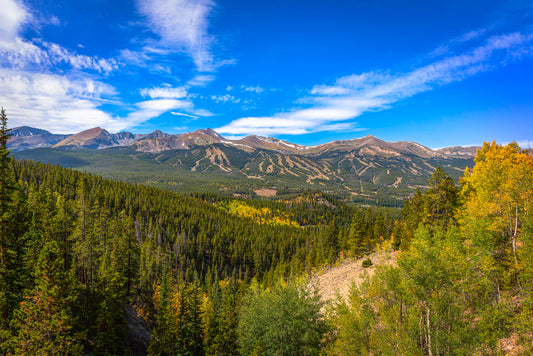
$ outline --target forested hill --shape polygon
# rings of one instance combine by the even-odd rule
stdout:
[[[139,183],[177,192],[203,192],[231,196],[281,199],[296,194],[318,190],[347,202],[395,207],[401,207],[405,199],[419,188],[426,189],[428,180],[435,168],[441,165],[456,181],[466,167],[473,164],[472,157],[424,158],[410,155],[404,156],[377,156],[362,152],[333,152],[321,153],[319,157],[313,157],[262,150],[248,152],[222,145],[199,147],[184,150],[171,150],[160,153],[137,152],[130,147],[93,150],[74,148],[46,148],[16,152],[15,158],[35,160],[45,163],[59,164],[66,167],[101,175],[107,178]]]
[[[86,350],[110,350],[119,354],[131,346],[125,325],[125,308],[129,306],[145,317],[151,329],[158,304],[152,300],[167,273],[185,285],[207,288],[220,279],[228,277],[245,284],[254,279],[268,286],[283,277],[301,274],[325,263],[333,262],[341,250],[348,254],[363,253],[392,232],[392,221],[385,214],[368,209],[360,211],[319,194],[300,196],[289,201],[269,202],[255,202],[204,195],[197,197],[184,196],[146,186],[107,180],[100,177],[59,167],[26,161],[13,161],[4,165],[4,172],[13,171],[3,177],[3,223],[2,228],[3,268],[1,278],[3,328],[14,324],[15,340],[27,337],[25,328],[42,328],[45,320],[35,320],[33,325],[29,324],[30,313],[44,313],[39,303],[25,302],[18,307],[25,297],[44,298],[42,288],[47,289],[47,300],[57,309],[53,316],[63,330],[69,330],[69,342]],[[354,216],[358,216],[357,227],[365,236],[355,236],[350,230]],[[60,281],[69,282],[58,290],[45,287]],[[54,272],[57,279],[48,280],[48,274]],[[66,340],[55,340],[67,348]],[[52,271],[47,270],[53,265],[58,267]]]
[[[451,176],[457,180],[467,166],[472,166],[475,150],[456,147],[446,150],[433,150],[413,142],[387,142],[372,136],[342,141],[336,141],[316,146],[301,146],[268,137],[250,136],[240,140],[227,140],[212,130],[202,130],[180,135],[170,135],[157,132],[139,137],[133,142],[132,133],[110,134],[98,127],[69,137],[51,148],[43,148],[15,152],[15,157],[56,164],[101,175],[110,178],[145,184],[178,192],[206,192],[232,196],[284,198],[288,195],[317,190],[330,194],[343,201],[401,208],[405,199],[419,188],[425,189],[429,178],[436,167],[440,166]],[[37,135],[27,138],[35,141]]]

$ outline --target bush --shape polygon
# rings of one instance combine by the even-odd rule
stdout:
[[[362,267],[367,268],[373,265],[372,261],[369,259],[371,258],[366,258],[368,259],[363,260],[362,265]]]
[[[266,290],[258,286],[252,286],[249,294],[245,297],[243,305],[240,311],[238,328],[237,330],[239,347],[241,354],[247,355],[259,353],[263,355],[319,355],[322,341],[326,325],[321,311],[322,303],[316,289],[311,287],[306,283],[298,285],[291,283],[287,284],[281,283],[270,290]]]

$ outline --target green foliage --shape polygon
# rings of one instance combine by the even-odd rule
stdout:
[[[24,267],[23,261],[25,240],[25,234],[28,223],[27,207],[25,198],[15,177],[12,160],[6,147],[6,143],[10,136],[7,126],[7,117],[3,107],[0,112],[0,343],[9,337],[9,321],[22,297],[25,282],[28,278],[28,272]]]
[[[502,146],[485,144],[476,158],[476,167],[466,173],[461,194],[443,170],[437,169],[430,182],[430,188],[424,193],[417,192],[404,206],[401,220],[394,225],[393,246],[402,249],[395,266],[377,267],[375,275],[358,288],[354,288],[348,302],[339,301],[333,323],[339,326],[336,340],[330,350],[332,354],[383,354],[420,355],[465,354],[501,354],[501,344],[511,344],[514,352],[527,354],[531,352],[531,327],[533,278],[533,249],[531,209],[533,189],[533,157],[519,150],[516,145]]]
[[[426,229],[420,229],[413,240],[410,249],[402,254],[398,261],[398,267],[378,267],[375,277],[362,286],[360,290],[353,289],[349,305],[341,304],[338,311],[340,330],[336,346],[350,354],[399,354],[406,355],[429,354],[465,354],[477,349],[486,348],[494,349],[496,341],[481,331],[508,324],[508,319],[500,318],[497,323],[485,318],[486,325],[476,324],[474,315],[481,308],[494,311],[499,306],[490,297],[494,291],[493,285],[483,277],[482,273],[476,271],[474,262],[467,259],[468,252],[458,241],[457,232],[451,231],[445,236],[434,236]],[[360,335],[352,335],[355,331]]]
[[[182,283],[174,284],[172,277],[170,273],[165,273],[160,288],[154,295],[157,303],[157,315],[158,323],[152,335],[148,351],[148,355],[203,355],[203,324],[201,314],[201,303],[199,286],[197,282],[186,284]]]
[[[322,306],[319,296],[316,291],[307,284],[280,283],[270,290],[266,290],[256,285],[252,285],[251,290],[244,300],[239,318],[238,333],[239,350],[241,354],[248,355],[256,354],[265,355],[318,355],[320,351],[321,341],[325,332],[325,322],[320,311]]]
[[[371,266],[372,266],[372,261],[368,258],[364,260],[363,259],[362,266],[362,267],[367,268]]]
[[[206,336],[206,355],[233,355],[237,354],[237,334],[238,314],[242,298],[245,292],[244,285],[233,277],[228,280],[222,281],[214,280],[209,296],[205,300],[203,308],[204,312],[204,321]]]
[[[446,231],[448,228],[456,225],[456,210],[459,205],[459,190],[456,186],[454,180],[448,175],[444,171],[441,167],[437,167],[429,181],[429,188],[422,194],[418,189],[413,197],[407,201],[402,209],[401,220],[394,229],[393,245],[396,249],[400,248],[407,249],[419,225],[423,224],[433,232],[439,230]]]
[[[35,287],[29,292],[27,297],[16,312],[12,324],[16,333],[10,344],[14,355],[43,354],[50,355],[59,354],[80,355],[82,350],[81,336],[73,331],[75,319],[71,308],[77,297],[72,271],[66,269],[61,250],[55,241],[50,241],[45,243],[39,257],[34,275]]]

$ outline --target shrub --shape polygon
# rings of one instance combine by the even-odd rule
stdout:
[[[371,266],[373,264],[371,260],[369,259],[371,258],[366,258],[368,259],[363,260],[362,265],[362,267],[367,268]]]

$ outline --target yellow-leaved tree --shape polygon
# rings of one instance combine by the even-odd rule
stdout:
[[[467,232],[467,236],[477,245],[483,245],[494,258],[496,263],[514,270],[515,277],[522,267],[521,262],[517,251],[522,244],[521,237],[521,229],[524,223],[529,218],[533,204],[533,157],[529,152],[522,150],[515,142],[504,146],[493,143],[485,143],[475,156],[475,166],[470,170],[466,170],[462,183],[463,187],[462,191],[463,207],[460,213],[460,222]],[[515,278],[517,284],[519,280]]]

